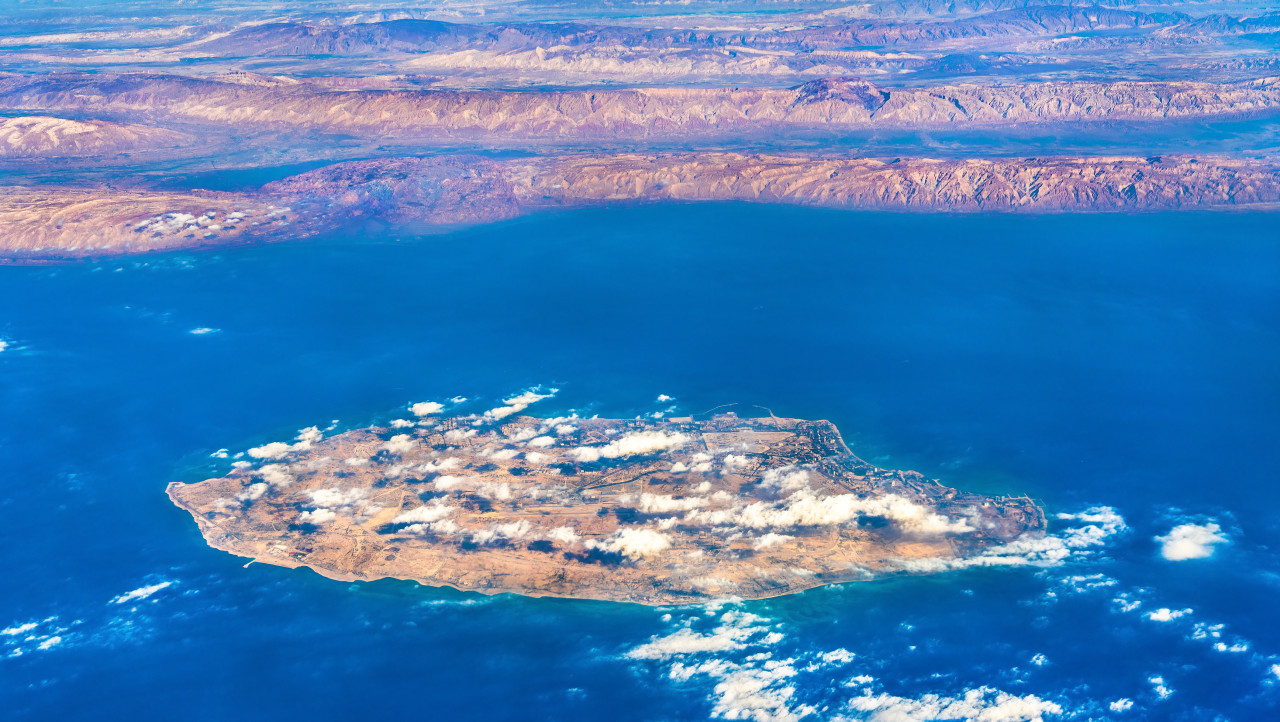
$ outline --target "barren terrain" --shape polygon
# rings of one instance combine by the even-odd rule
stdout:
[[[515,415],[532,397],[518,397],[480,417],[436,417],[438,404],[415,405],[419,417],[324,438],[316,428],[304,430],[294,443],[277,442],[258,447],[228,475],[192,484],[171,483],[168,496],[192,514],[210,545],[257,561],[287,567],[305,566],[337,580],[367,580],[391,577],[471,591],[601,599],[649,604],[687,603],[721,595],[761,598],[894,573],[935,570],[982,555],[999,554],[1002,544],[1043,535],[1045,516],[1029,498],[988,498],[944,487],[915,473],[878,469],[851,454],[830,422],[775,418],[741,419],[729,413],[706,420],[545,419]]]
[[[371,223],[398,229],[491,222],[539,211],[633,202],[745,201],[856,209],[977,212],[1146,211],[1185,209],[1270,207],[1280,200],[1280,168],[1268,162],[1217,157],[945,159],[906,158],[884,159],[700,153],[668,154],[569,155],[505,160],[457,155],[344,162],[286,178],[247,192],[185,192],[89,187],[35,186],[0,188],[0,252],[11,261],[58,259],[220,245],[234,242],[294,240]]]
[[[48,261],[251,242],[296,240],[351,227],[400,232],[503,220],[539,210],[639,202],[738,201],[920,212],[1148,211],[1271,207],[1280,197],[1280,14],[1264,1],[1232,0],[1064,5],[1053,0],[883,1],[817,8],[735,1],[662,7],[510,5],[442,9],[311,4],[305,9],[252,1],[185,14],[133,5],[76,16],[25,5],[0,11],[0,262]]]

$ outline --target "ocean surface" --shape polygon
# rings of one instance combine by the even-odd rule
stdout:
[[[372,232],[302,242],[0,271],[0,669],[0,709],[5,719],[597,719],[630,720],[850,718],[1121,719],[1277,719],[1280,696],[1280,290],[1280,215],[1263,213],[1013,216],[896,215],[741,205],[676,205],[569,212],[414,238]],[[206,547],[189,515],[168,503],[164,485],[221,473],[237,452],[314,424],[348,428],[394,417],[410,402],[465,396],[475,411],[534,386],[561,389],[531,412],[635,416],[675,407],[681,415],[737,403],[739,412],[832,419],[856,454],[884,467],[914,469],[976,492],[1032,495],[1047,508],[1061,559],[852,584],[766,601],[680,608],[468,594],[397,581],[351,584],[245,561]],[[1219,528],[1205,558],[1166,560],[1158,537],[1183,524]],[[672,634],[699,641],[676,652]]]

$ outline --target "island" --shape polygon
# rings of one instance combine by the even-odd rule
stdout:
[[[447,416],[439,403],[414,404],[414,417],[325,437],[317,427],[304,430],[293,443],[275,442],[253,449],[224,476],[168,486],[171,500],[193,516],[208,545],[254,561],[291,568],[305,566],[326,577],[346,581],[394,578],[467,591],[620,601],[653,605],[699,603],[716,597],[767,598],[830,584],[942,569],[1019,540],[1043,536],[1046,523],[1042,510],[1027,497],[988,497],[952,489],[914,472],[881,469],[853,455],[831,422],[720,413],[709,418],[540,418],[521,414],[529,400],[518,397],[481,415]]]

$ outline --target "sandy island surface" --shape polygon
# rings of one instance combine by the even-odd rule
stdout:
[[[256,448],[226,476],[167,488],[172,501],[192,514],[211,547],[286,568],[304,566],[339,580],[405,579],[469,591],[613,600],[651,604],[690,603],[725,594],[753,600],[834,583],[953,568],[1017,540],[1044,536],[1045,516],[1029,498],[986,497],[947,488],[914,472],[882,470],[852,455],[831,422],[768,417],[748,419],[725,413],[704,421],[533,417],[518,414],[536,394],[527,394],[481,416],[439,417],[440,404],[415,404],[419,416],[326,437],[316,428],[304,430],[293,443],[276,442]]]

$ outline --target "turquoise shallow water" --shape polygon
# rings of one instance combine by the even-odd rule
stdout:
[[[57,267],[0,267],[0,559],[8,573],[0,594],[1,705],[17,719],[332,716],[367,713],[399,717],[697,719],[716,714],[867,714],[847,705],[868,695],[899,712],[986,687],[1051,703],[1076,718],[1269,719],[1280,702],[1280,627],[1275,622],[1280,462],[1280,223],[1270,214],[1006,217],[869,214],[733,205],[609,209],[550,215],[423,238],[354,237]],[[657,410],[656,395],[671,394],[683,413],[729,403],[765,405],[780,415],[833,419],[855,452],[883,466],[910,468],[983,493],[1031,493],[1055,515],[1107,505],[1127,526],[1053,569],[988,569],[853,585],[709,612],[559,600],[493,599],[396,582],[351,585],[240,561],[204,546],[191,521],[164,498],[164,484],[217,470],[216,449],[242,449],[319,422],[363,425],[417,400],[470,396],[477,409],[537,383],[562,389],[538,411],[633,415]],[[740,645],[679,657],[637,658],[634,649],[688,625],[700,635],[763,627]],[[1164,561],[1153,538],[1177,524],[1214,521],[1228,539],[1208,560]],[[114,598],[169,582],[146,597]]]

